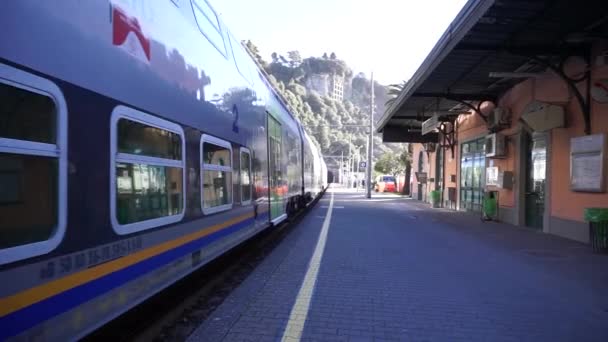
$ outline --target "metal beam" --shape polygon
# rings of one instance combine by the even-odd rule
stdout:
[[[419,127],[414,131],[402,126],[386,125],[383,130],[383,142],[408,143],[417,143],[438,142],[438,133],[433,132],[422,136]]]
[[[428,114],[437,114],[441,116],[458,116],[462,114],[468,114],[468,111],[464,110],[429,110],[425,113]],[[411,116],[398,115],[400,116],[394,116],[389,120],[405,120],[416,121],[420,122],[419,118],[420,114],[416,113],[415,115],[413,112]]]
[[[545,56],[560,56],[566,54],[580,54],[584,53],[584,48],[579,45],[561,46],[561,47],[553,45],[536,45],[520,46],[498,45],[481,44],[463,43],[464,44],[459,44],[453,49],[456,51],[476,51],[499,52],[504,51],[515,55],[526,56],[540,55]]]
[[[346,127],[363,127],[368,128],[369,126],[369,124],[363,124],[359,125],[355,124],[344,124],[340,125],[317,125],[319,126],[311,125],[303,125],[303,127],[308,128],[312,128],[321,127],[319,128],[328,127],[330,128],[335,127],[339,128]]]
[[[532,57],[533,60],[549,68],[565,81],[574,95],[580,107],[584,121],[584,131],[587,135],[591,134],[591,96],[590,92],[591,86],[591,47],[589,46],[587,51],[582,56],[587,64],[588,65],[583,76],[577,79],[574,79],[567,75],[565,69],[565,57],[557,65],[546,59],[536,56]],[[586,91],[584,95],[577,86],[577,84],[584,81],[586,82]]]
[[[451,93],[444,93],[438,92],[439,93],[430,92],[416,92],[412,94],[412,97],[419,97],[440,98],[444,98],[449,100],[458,101],[491,101],[495,102],[497,96],[493,94],[473,94]]]

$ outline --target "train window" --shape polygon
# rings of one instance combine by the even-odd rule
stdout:
[[[0,84],[0,93],[2,97],[2,113],[0,129],[0,136],[4,138],[37,142],[51,144],[56,144],[56,112],[53,100],[48,96],[22,89],[6,84]]]
[[[111,213],[114,230],[119,234],[127,234],[180,221],[184,217],[185,182],[184,134],[182,128],[178,125],[124,106],[117,106],[112,114],[111,151],[112,160],[111,171]]]
[[[67,140],[67,113],[64,99],[58,87],[50,81],[8,66],[0,64],[0,264],[7,263],[47,253],[57,247],[63,238],[66,218]]]
[[[139,122],[123,119],[118,121],[118,141],[117,152],[168,159],[178,160],[182,160],[181,140],[181,136],[177,133],[147,125]]]
[[[201,159],[202,161],[201,174],[202,181],[201,183],[203,196],[202,203],[202,209],[204,214],[210,214],[232,208],[232,162],[231,158],[232,154],[232,148],[229,142],[207,135],[203,135],[201,139]]]
[[[241,148],[240,155],[240,172],[241,200],[242,204],[247,204],[251,202],[252,192],[251,188],[252,184],[251,179],[251,162],[250,151],[245,148]]]
[[[243,48],[232,35],[230,32],[228,32],[229,40],[232,49],[234,60],[235,66],[236,64],[237,69],[243,78],[251,85],[253,85],[251,78],[251,73],[248,67],[248,62],[250,58],[246,53]]]
[[[226,50],[223,37],[221,32],[219,21],[215,12],[207,2],[206,0],[192,0],[192,5],[198,27],[202,34],[226,57]]]

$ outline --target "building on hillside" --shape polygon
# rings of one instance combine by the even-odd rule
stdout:
[[[430,191],[439,190],[443,206],[478,214],[482,210],[483,196],[491,192],[498,198],[499,206],[498,216],[501,221],[589,243],[589,228],[584,219],[584,209],[590,207],[608,207],[608,42],[608,25],[605,6],[599,3],[582,3],[569,0],[530,2],[512,1],[470,0],[413,76],[395,102],[378,122],[377,127],[385,142],[415,142],[410,183],[414,198],[425,201],[430,199]],[[556,18],[567,18],[558,25],[554,25]]]
[[[328,82],[329,75],[325,74],[312,74],[307,77],[305,81],[306,88],[309,90],[313,90],[322,96],[329,96],[329,80]]]
[[[340,101],[342,101],[344,97],[344,76],[336,74],[332,74],[330,78],[331,79],[330,86],[330,97],[335,100]]]
[[[331,98],[335,100],[342,101],[344,97],[344,85],[345,81],[344,76],[336,74],[313,74],[308,76],[305,82],[306,86],[309,90],[314,90],[322,96],[326,96]]]

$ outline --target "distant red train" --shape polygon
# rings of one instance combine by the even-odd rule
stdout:
[[[377,192],[396,192],[396,181],[394,176],[386,175],[382,175],[384,176],[378,176],[376,179],[374,189]]]

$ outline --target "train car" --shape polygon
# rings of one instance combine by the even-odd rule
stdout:
[[[319,165],[318,150],[306,132],[303,132],[305,151],[304,169],[304,173],[305,195],[308,202],[313,198],[316,197],[319,192],[319,184],[318,173],[320,172]]]
[[[326,164],[323,158],[322,154],[320,155],[321,169],[321,182],[320,186],[321,190],[323,190],[327,188],[329,184],[328,185],[329,172]]]
[[[0,340],[74,340],[82,337],[254,235],[288,218],[320,196],[327,185],[323,158],[285,104],[238,41],[229,32],[206,0],[119,0],[53,1],[22,0],[0,2],[0,123]]]

